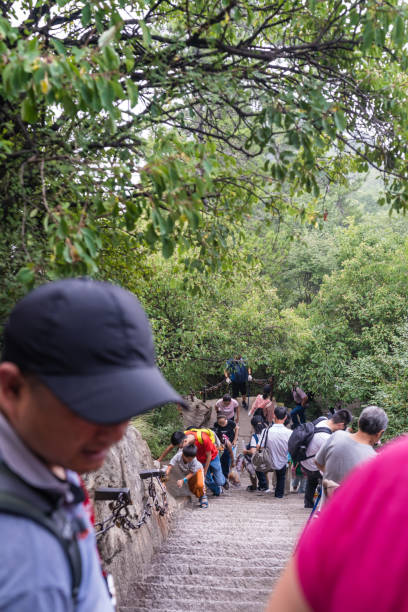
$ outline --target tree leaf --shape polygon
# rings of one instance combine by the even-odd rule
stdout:
[[[146,47],[150,47],[151,45],[151,36],[149,28],[148,28],[143,20],[142,21],[141,19],[140,24],[142,31],[143,41]]]
[[[37,108],[35,104],[30,97],[31,96],[26,96],[22,104],[21,111],[21,116],[23,120],[28,123],[33,123],[37,120],[38,116]]]
[[[90,4],[85,4],[82,10],[81,17],[81,22],[83,27],[87,27],[91,20],[91,9]]]
[[[164,258],[167,259],[171,257],[174,251],[174,245],[173,241],[167,238],[163,238],[165,239],[162,242],[162,253]]]
[[[405,36],[405,25],[404,20],[400,14],[398,14],[394,22],[392,33],[392,39],[397,46],[401,47],[404,42]]]
[[[374,31],[373,22],[369,19],[367,19],[365,25],[363,32],[363,36],[362,43],[361,47],[363,51],[366,51],[371,45],[374,40]]]
[[[130,78],[126,82],[126,86],[129,97],[131,108],[133,108],[137,105],[139,93],[138,88],[133,82]]]
[[[55,38],[51,38],[50,41],[53,46],[57,52],[58,53],[61,55],[66,55],[66,49],[62,42],[59,40]]]
[[[114,38],[116,33],[117,27],[118,26],[111,26],[107,31],[103,32],[98,41],[98,44],[99,48],[102,48],[109,44]]]
[[[22,267],[19,271],[16,278],[18,282],[22,284],[27,287],[31,287],[34,282],[34,270],[27,267]]]
[[[344,115],[342,111],[339,110],[334,113],[334,118],[335,124],[338,130],[341,132],[345,130],[347,126],[346,120]]]

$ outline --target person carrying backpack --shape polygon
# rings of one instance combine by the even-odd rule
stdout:
[[[251,368],[248,367],[241,355],[236,355],[234,358],[227,360],[224,371],[224,375],[227,383],[232,385],[232,398],[236,399],[241,392],[242,398],[242,407],[247,408],[248,407],[246,399],[247,393],[247,383],[252,381],[252,373]]]
[[[148,320],[140,304],[132,294],[117,286],[82,278],[47,283],[28,294],[15,306],[4,329],[4,349],[0,365],[0,554],[0,610],[11,612],[113,612],[113,607],[102,575],[94,533],[86,503],[86,497],[78,474],[96,470],[102,466],[111,446],[122,438],[131,417],[167,402],[185,403],[163,378],[155,364],[153,340]]]
[[[197,449],[197,460],[202,464],[204,469],[205,483],[215,496],[219,496],[222,492],[226,480],[223,474],[218,449],[215,443],[215,434],[213,430],[209,429],[201,429],[191,428],[188,430],[174,432],[171,437],[171,443],[163,452],[157,460],[161,462],[176,445],[180,449],[191,444],[195,445]]]
[[[342,409],[338,411],[329,419],[322,417],[313,423],[306,423],[299,426],[293,431],[289,440],[289,452],[294,462],[300,461],[302,468],[307,476],[307,480],[304,501],[304,507],[313,509],[314,505],[314,495],[317,487],[322,478],[321,473],[317,467],[315,461],[315,457],[319,450],[334,431],[346,429],[352,419],[351,413],[346,409]]]

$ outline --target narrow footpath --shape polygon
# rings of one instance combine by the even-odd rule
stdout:
[[[209,509],[202,509],[189,505],[183,509],[176,518],[169,538],[154,558],[149,572],[144,581],[129,586],[128,605],[120,608],[119,612],[210,612],[222,609],[232,612],[261,612],[264,608],[274,583],[291,555],[298,536],[308,517],[310,511],[303,509],[303,495],[291,493],[278,500],[271,494],[245,491],[250,479],[245,475],[242,479],[242,487],[238,489],[232,487],[218,498],[209,495]],[[250,437],[250,424],[246,411],[241,409],[239,450]]]

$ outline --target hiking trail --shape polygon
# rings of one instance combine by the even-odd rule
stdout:
[[[279,500],[271,494],[245,491],[250,481],[245,472],[241,478],[242,486],[238,489],[232,487],[218,498],[209,493],[209,509],[198,509],[195,501],[184,508],[176,516],[168,539],[153,558],[149,571],[143,580],[130,585],[126,605],[119,608],[119,612],[210,612],[223,609],[233,612],[262,612],[276,580],[292,554],[297,538],[311,511],[303,508],[303,495],[292,493]],[[238,453],[242,447],[242,440],[249,442],[251,429],[247,411],[241,408]]]

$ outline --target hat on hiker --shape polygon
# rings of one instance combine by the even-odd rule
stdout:
[[[100,282],[85,278],[72,278],[45,284],[31,292],[14,307],[5,326],[3,360],[15,363],[24,372],[32,373],[50,389],[68,408],[81,417],[92,422],[104,424],[121,422],[155,407],[170,402],[185,403],[164,378],[155,364],[155,354],[152,334],[146,314],[136,297],[124,289],[106,282]]]

